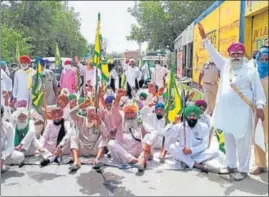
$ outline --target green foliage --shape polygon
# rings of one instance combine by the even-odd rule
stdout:
[[[31,50],[31,45],[27,43],[32,39],[24,37],[22,33],[17,30],[13,29],[15,28],[10,28],[5,25],[2,25],[1,28],[1,58],[9,63],[12,63],[17,62],[16,57],[16,46],[17,42],[21,53],[24,54],[30,54]]]
[[[212,4],[212,1],[141,1],[135,3],[134,7],[128,9],[129,13],[137,19],[138,25],[132,25],[131,33],[126,39],[136,41],[140,43],[147,41],[149,42],[149,48],[154,50],[159,49],[164,49],[168,48],[173,51],[174,46],[174,41],[179,34],[191,24],[193,20],[199,16],[204,10]]]
[[[56,1],[10,1],[6,2],[1,2],[2,7],[1,14],[1,21],[7,28],[12,29],[16,32],[20,32],[20,34],[27,44],[27,46],[31,48],[31,51],[24,51],[20,45],[21,55],[30,53],[30,57],[43,56],[55,56],[56,44],[57,42],[62,57],[82,56],[89,51],[87,42],[80,32],[80,23],[79,14],[74,11],[74,9],[68,6],[68,2]],[[3,45],[2,50],[10,51],[15,50],[15,47],[11,50],[12,46],[12,42],[8,41],[7,45],[11,45],[10,48],[6,48]],[[8,58],[13,58],[12,54],[8,54]]]

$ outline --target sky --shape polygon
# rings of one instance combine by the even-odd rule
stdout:
[[[131,28],[131,24],[137,24],[136,19],[130,15],[127,11],[128,7],[132,7],[134,5],[134,1],[69,1],[69,6],[74,7],[75,11],[80,14],[81,22],[81,28],[80,30],[82,34],[87,40],[90,43],[94,43],[97,23],[98,11],[101,15],[101,32],[103,37],[107,39],[107,53],[116,52],[123,52],[127,50],[136,50],[139,48],[137,43],[134,41],[127,41],[126,36],[130,34]],[[145,50],[146,44],[142,44],[142,50]]]

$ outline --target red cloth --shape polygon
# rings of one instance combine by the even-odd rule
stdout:
[[[20,56],[19,59],[19,63],[22,64],[31,64],[31,58],[27,56]]]
[[[233,52],[237,52],[241,51],[245,53],[245,48],[244,44],[243,44],[239,42],[237,43],[233,43],[229,46],[228,51],[229,53]]]

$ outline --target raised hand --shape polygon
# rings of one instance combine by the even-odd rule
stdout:
[[[198,25],[199,33],[202,39],[205,39],[206,38],[206,34],[204,29],[201,23],[198,23]]]
[[[124,89],[120,89],[117,91],[117,95],[121,97],[125,96],[126,95],[126,91]]]

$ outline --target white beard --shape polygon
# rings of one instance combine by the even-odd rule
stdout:
[[[129,128],[133,129],[137,129],[138,125],[137,124],[137,120],[135,119],[127,120],[129,119],[125,120],[124,125],[124,130],[125,132],[129,132]]]
[[[20,122],[18,120],[16,125],[18,129],[23,129],[27,127],[27,122]]]
[[[230,65],[232,69],[236,69],[240,68],[243,64],[244,63],[243,58],[237,58],[241,60],[236,60],[232,59],[228,60],[230,61]]]
[[[95,124],[93,121],[89,122],[88,120],[86,123],[86,127],[89,128],[93,128]]]

